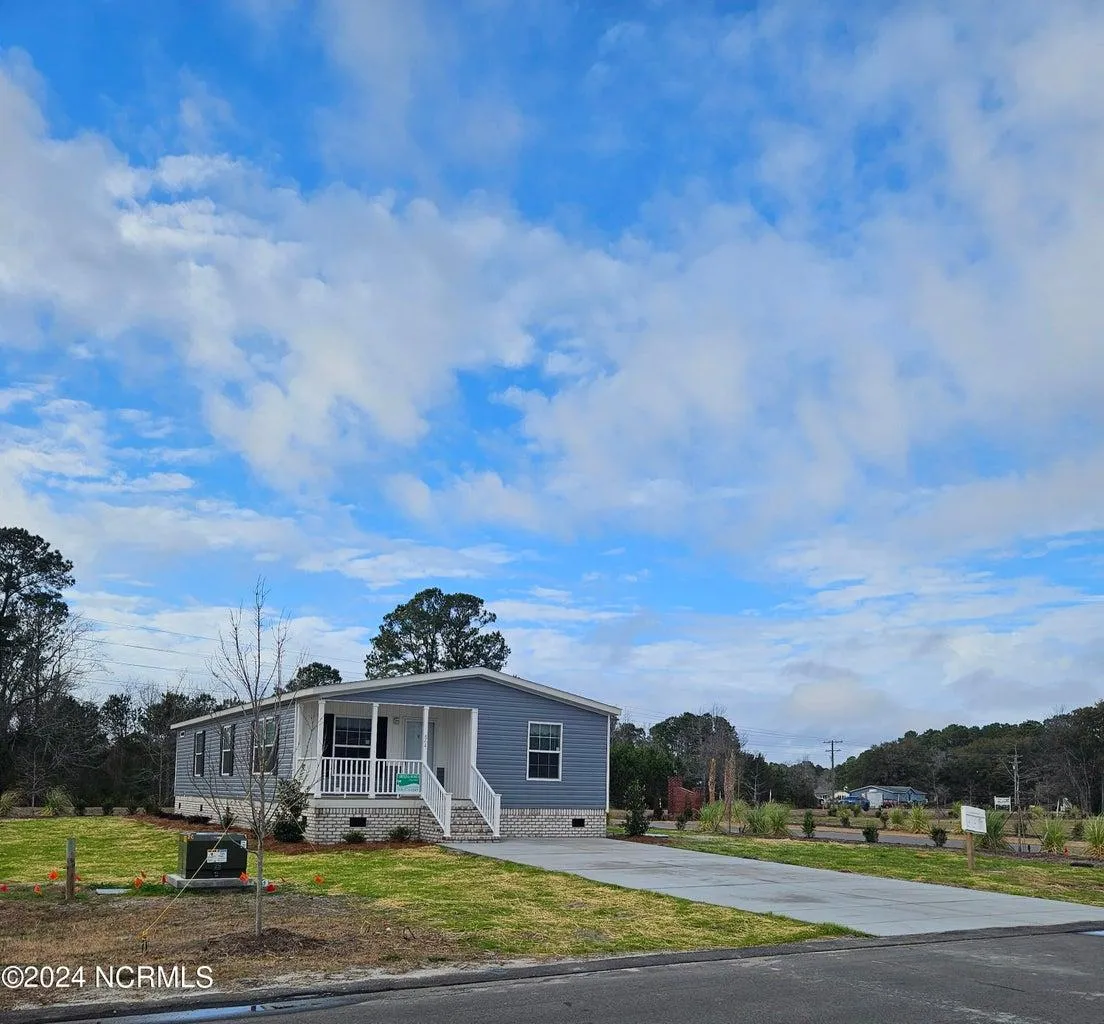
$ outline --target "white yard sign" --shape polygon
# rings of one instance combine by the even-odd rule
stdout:
[[[981,808],[963,805],[961,809],[961,826],[963,831],[967,833],[980,834],[986,834],[986,811]]]
[[[1011,810],[1012,798],[1009,796],[1004,797],[996,796],[993,798],[994,802],[994,807],[1000,809]]]

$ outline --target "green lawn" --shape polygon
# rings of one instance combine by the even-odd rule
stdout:
[[[266,876],[283,889],[361,897],[411,923],[422,923],[462,938],[472,946],[506,955],[546,956],[761,945],[851,933],[835,926],[807,924],[776,916],[755,914],[595,883],[580,878],[448,851],[434,846],[415,845],[403,850],[335,850],[299,855],[270,854],[266,859]],[[86,882],[127,882],[143,871],[152,879],[175,868],[178,833],[123,818],[68,818],[0,821],[0,881],[21,883],[44,882],[51,870],[63,870],[65,838],[73,834],[78,839],[78,871]]]
[[[687,849],[796,865],[1044,898],[1104,906],[1104,870],[1075,868],[1060,864],[978,854],[975,873],[969,872],[964,851],[871,844],[851,844],[726,837],[702,837],[684,834],[675,836],[671,844]]]

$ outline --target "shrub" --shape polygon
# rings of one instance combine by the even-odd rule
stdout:
[[[84,816],[86,811],[86,805],[83,801],[74,802],[73,809],[74,814],[78,816]]]
[[[304,836],[304,829],[299,821],[286,818],[279,818],[273,823],[272,836],[277,840],[283,842],[294,843],[302,841]]]
[[[1040,836],[1042,851],[1053,854],[1060,854],[1065,847],[1067,839],[1064,827],[1060,819],[1052,818],[1046,820]]]
[[[841,808],[839,815],[839,822],[842,827],[850,827],[851,823],[851,812],[850,808]]]
[[[725,817],[725,807],[723,802],[719,801],[703,805],[699,814],[699,828],[702,833],[719,833]]]
[[[838,813],[838,808],[834,805],[830,805],[827,810],[827,815],[830,817],[836,817]]]
[[[291,822],[298,825],[305,814],[309,798],[300,780],[296,778],[277,779],[275,790],[275,820]]]
[[[54,816],[69,814],[73,812],[73,803],[67,791],[63,787],[57,786],[47,790],[44,799],[44,806],[48,814]]]
[[[685,830],[686,826],[693,818],[693,809],[689,806],[685,806],[676,818],[676,828],[680,830]]]
[[[1090,854],[1097,857],[1104,857],[1104,814],[1084,820],[1083,826],[1084,840]]]
[[[879,839],[879,829],[876,825],[870,824],[862,829],[862,833],[864,838],[867,843],[877,843]]]
[[[128,813],[132,816],[137,815],[140,809],[139,805],[132,804],[127,807]]]
[[[1070,836],[1071,840],[1082,841],[1084,838],[1084,819],[1079,819],[1071,825]]]
[[[1002,811],[986,811],[986,833],[978,838],[981,848],[993,852],[1004,851],[1010,848],[1005,836],[1008,814]]]
[[[393,842],[406,842],[414,839],[414,833],[411,827],[404,825],[397,825],[390,830],[388,834],[388,839]]]
[[[676,830],[681,831],[685,830],[688,819],[681,814],[675,819],[675,824]]]
[[[109,802],[105,802],[102,806],[102,812],[105,817],[111,816],[114,810],[114,804]],[[185,820],[188,821],[187,817]]]
[[[765,805],[750,807],[745,816],[745,824],[747,832],[753,836],[762,837],[768,835],[769,829]]]
[[[889,813],[887,809],[883,807],[878,810],[877,816],[882,823],[883,828],[887,827],[889,822]]]
[[[947,830],[941,827],[933,825],[930,830],[930,836],[935,846],[941,848],[944,846],[947,840]]]
[[[363,844],[366,840],[364,833],[358,830],[350,830],[344,834],[343,839],[346,844]]]
[[[9,789],[0,794],[0,817],[11,817],[15,807],[21,804],[23,797],[21,792],[16,789]]]
[[[232,808],[228,804],[223,810],[220,816],[220,823],[224,830],[228,830],[232,828],[236,821],[236,817]]]
[[[790,808],[788,804],[773,802],[764,805],[767,829],[767,834],[776,838],[789,838],[789,828]]]
[[[891,826],[895,829],[903,828],[905,823],[906,817],[904,809],[900,807],[894,807],[889,815]]]
[[[638,779],[633,779],[628,788],[626,797],[627,807],[627,814],[624,825],[624,831],[627,836],[641,836],[646,834],[649,826],[649,817],[643,787]]]
[[[929,833],[931,825],[930,819],[926,810],[920,806],[914,806],[909,813],[908,819],[910,828],[913,833],[922,835]]]
[[[746,819],[748,808],[748,804],[744,801],[740,799],[733,800],[731,818],[733,824],[742,826]]]
[[[814,815],[811,810],[806,810],[802,822],[802,831],[806,838],[813,838],[815,834],[816,824]]]

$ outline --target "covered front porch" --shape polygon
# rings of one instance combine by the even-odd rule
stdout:
[[[500,799],[477,769],[478,709],[321,698],[296,703],[295,760],[299,777],[316,800],[356,797],[357,801],[410,798],[423,801],[449,838],[454,799],[470,800],[496,838],[499,833]]]

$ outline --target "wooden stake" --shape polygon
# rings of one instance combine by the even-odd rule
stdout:
[[[975,870],[974,836],[973,832],[966,832],[966,847],[968,863],[968,868],[971,872]]]
[[[66,848],[66,865],[65,898],[67,901],[73,898],[75,894],[76,870],[76,839],[72,837],[67,839]]]

